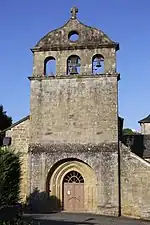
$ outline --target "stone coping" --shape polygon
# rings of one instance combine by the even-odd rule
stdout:
[[[99,79],[110,77],[116,77],[118,81],[119,79],[120,81],[120,75],[119,73],[115,73],[113,74],[102,74],[96,75],[92,74],[88,75],[89,74],[75,75],[69,75],[49,76],[41,75],[43,76],[32,76],[27,78],[30,80],[45,80],[60,79],[79,79],[90,78],[94,79],[92,78],[96,79],[94,78],[101,78]]]

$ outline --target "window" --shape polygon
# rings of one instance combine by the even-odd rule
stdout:
[[[63,182],[66,183],[84,183],[84,180],[82,176],[79,172],[75,171],[70,171],[72,172],[67,173],[64,178]]]
[[[105,73],[104,72],[104,57],[102,55],[98,54],[94,56],[93,55],[92,62],[92,73],[96,75],[97,74]]]
[[[67,73],[68,75],[75,74],[80,74],[80,57],[76,55],[71,55],[67,60]]]
[[[45,59],[44,66],[44,75],[49,76],[55,76],[56,74],[56,61],[54,57],[48,57]]]

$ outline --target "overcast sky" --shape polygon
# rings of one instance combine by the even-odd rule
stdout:
[[[0,85],[0,104],[3,104],[4,108],[13,119],[14,122],[29,114],[29,105],[30,83],[27,77],[32,75],[32,65],[33,59],[30,49],[36,44],[39,39],[51,30],[62,26],[70,17],[70,8],[75,5],[79,8],[78,18],[85,24],[99,28],[107,34],[111,39],[120,43],[120,50],[117,54],[117,69],[121,76],[119,83],[119,113],[125,120],[125,127],[129,127],[135,129],[139,129],[138,121],[150,113],[150,105],[149,101],[150,93],[150,0],[95,0],[61,0],[57,1],[45,0],[22,0],[4,1],[0,0]]]

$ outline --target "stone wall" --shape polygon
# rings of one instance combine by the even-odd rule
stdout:
[[[142,218],[146,219],[150,219],[150,163],[144,160],[133,153],[126,147],[122,145],[120,150],[121,152],[121,209],[122,215],[127,216]]]
[[[17,126],[12,126],[12,128],[6,131],[6,135],[7,137],[11,137],[11,148],[15,150],[16,152],[20,152],[21,154],[21,160],[22,164],[21,169],[22,173],[21,190],[21,196],[20,196],[23,201],[25,200],[28,192],[28,155],[29,136],[29,126],[30,120],[28,119],[16,125]]]
[[[54,51],[47,51],[35,52],[34,57],[33,76],[37,77],[38,76],[44,76],[44,66],[45,66],[44,62],[46,58],[51,57],[55,58],[56,60],[56,75],[59,76],[65,76],[67,73],[67,60],[69,56],[73,55],[77,55],[80,57],[81,61],[81,67],[80,74],[92,74],[92,60],[93,56],[97,54],[101,54],[104,58],[104,69],[103,73],[107,73],[112,74],[116,72],[116,52],[115,48],[102,48],[100,49],[92,49],[74,50]]]
[[[47,190],[52,190],[53,187],[50,186],[50,180],[49,173],[52,168],[56,169],[60,165],[61,161],[70,160],[70,163],[73,159],[75,160],[79,160],[83,163],[86,163],[93,171],[96,177],[96,185],[91,188],[92,183],[88,184],[85,183],[85,186],[88,190],[88,197],[85,193],[85,198],[86,202],[84,211],[91,212],[101,214],[109,215],[118,216],[119,212],[118,185],[118,145],[116,144],[85,145],[79,144],[68,144],[60,145],[56,144],[52,145],[44,145],[34,146],[30,146],[31,166],[31,175],[30,179],[31,185],[31,191],[32,193],[36,187],[40,193],[42,193]],[[81,175],[86,177],[86,170]],[[63,171],[61,171],[61,179],[63,179]],[[58,184],[57,190],[59,187],[61,192],[63,191]],[[93,206],[92,202],[96,202]],[[93,178],[91,176],[91,181]],[[58,198],[60,196],[55,196]],[[71,162],[69,165],[71,166]]]
[[[145,135],[146,135],[150,134],[150,123],[141,123],[141,133]]]
[[[150,136],[149,134],[145,135],[141,134],[136,134],[132,135],[124,135],[122,139],[122,141],[126,146],[130,147],[132,152],[139,156],[143,158],[150,158]]]
[[[72,78],[58,79],[59,78],[53,79],[31,80],[31,118],[32,116],[31,125],[31,143],[93,143],[95,144],[104,142],[109,143],[118,141],[118,112],[117,101],[118,97],[117,88],[117,77],[104,75],[102,76]]]
[[[22,122],[17,124],[18,125],[13,126],[9,129],[6,132],[6,137],[11,137],[11,147],[15,149],[15,150],[20,152],[22,153],[26,153],[28,152],[29,136],[29,124],[30,120],[28,119]]]

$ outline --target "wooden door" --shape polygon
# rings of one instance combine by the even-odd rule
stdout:
[[[79,178],[79,174],[76,174],[78,173],[74,171],[70,171],[71,174],[67,174],[67,180],[65,177],[63,184],[63,191],[64,201],[63,203],[65,212],[66,211],[74,211],[79,212],[84,210],[84,184],[82,176],[80,174],[80,178],[81,179],[76,179],[76,177],[72,175],[75,174]],[[71,177],[73,179],[68,179]]]

